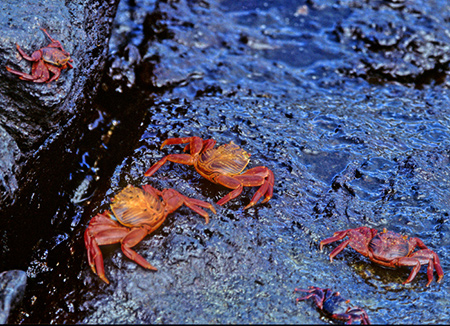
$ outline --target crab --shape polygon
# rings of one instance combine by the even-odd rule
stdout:
[[[379,234],[377,230],[366,227],[360,227],[358,228],[335,232],[333,237],[325,239],[320,242],[320,250],[322,250],[324,245],[349,237],[345,241],[338,245],[330,254],[330,261],[348,245],[358,252],[372,261],[383,266],[394,268],[405,266],[412,266],[413,268],[409,276],[403,284],[410,283],[416,276],[422,265],[428,264],[427,271],[428,281],[427,288],[433,280],[433,266],[438,276],[437,282],[441,281],[444,275],[438,255],[427,247],[419,238],[413,237],[409,238],[406,236],[384,229]],[[419,250],[415,251],[416,246]]]
[[[73,60],[68,52],[64,49],[59,41],[52,38],[44,28],[41,28],[44,33],[51,41],[47,46],[33,52],[31,56],[29,56],[16,44],[17,49],[23,58],[33,62],[31,73],[31,75],[18,71],[14,70],[10,67],[6,67],[7,71],[17,75],[23,80],[32,81],[36,83],[50,82],[58,80],[62,70],[74,67],[69,63],[74,61]],[[53,75],[50,79],[50,71]]]
[[[209,203],[197,199],[189,198],[172,189],[158,190],[149,185],[145,185],[140,188],[129,185],[112,198],[111,208],[112,212],[106,210],[92,218],[84,234],[84,238],[89,264],[92,269],[104,282],[110,284],[105,275],[102,253],[99,246],[120,243],[123,254],[144,268],[158,270],[131,248],[135,246],[149,234],[159,228],[169,214],[175,211],[184,204],[195,212],[205,218],[207,224],[209,220],[209,214],[199,207],[207,208],[216,213],[214,207]]]
[[[255,167],[243,172],[249,162],[249,154],[231,141],[229,144],[225,144],[215,148],[216,141],[212,139],[203,140],[201,137],[186,137],[182,138],[170,138],[165,140],[161,146],[161,150],[165,145],[187,144],[184,149],[184,153],[189,150],[190,154],[170,154],[164,157],[147,170],[144,175],[148,177],[152,176],[160,167],[168,161],[194,166],[197,172],[205,178],[214,183],[222,185],[233,190],[217,202],[218,205],[222,205],[235,198],[240,195],[244,187],[260,187],[254,195],[249,204],[244,208],[246,209],[254,205],[259,201],[261,197],[265,197],[261,203],[265,203],[271,199],[273,194],[274,176],[272,171],[266,167],[262,166]]]
[[[364,325],[369,325],[370,323],[368,315],[363,309],[356,306],[350,306],[349,304],[350,300],[347,300],[342,297],[339,292],[334,292],[330,289],[323,289],[315,286],[311,286],[307,289],[300,289],[296,288],[294,292],[305,292],[310,293],[304,297],[298,298],[295,301],[301,301],[313,298],[315,304],[320,311],[324,312],[327,316],[340,321],[344,321],[348,324],[352,324],[353,321],[358,321]]]

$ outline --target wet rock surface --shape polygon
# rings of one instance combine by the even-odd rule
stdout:
[[[352,76],[360,76],[373,82],[395,81],[415,87],[420,87],[424,84],[448,84],[447,78],[450,60],[449,51],[450,38],[442,24],[446,24],[449,17],[445,14],[441,15],[436,13],[444,12],[447,5],[443,2],[431,5],[427,3],[404,3],[400,6],[392,6],[393,2],[386,1],[383,6],[374,1],[369,3],[369,7],[355,8],[345,21],[340,22],[333,32],[340,43],[352,48],[357,54],[352,68],[348,66],[342,70]]]
[[[0,204],[4,205],[11,204],[17,196],[14,192],[18,186],[18,178],[22,176],[21,169],[31,168],[22,162],[30,162],[50,135],[71,131],[65,125],[70,125],[70,120],[79,113],[83,113],[83,104],[95,93],[105,56],[108,50],[107,42],[116,7],[113,2],[101,5],[92,1],[73,1],[66,5],[64,1],[24,1],[18,6],[16,1],[2,1],[0,18],[2,34],[1,50],[3,54],[0,63],[2,67],[0,73],[4,82],[0,91],[1,101],[1,127],[12,141],[12,150],[5,151],[5,160],[12,166],[8,169],[2,169],[2,195]],[[31,63],[21,57],[16,48],[16,43],[29,55],[47,45],[51,42],[40,29],[45,27],[52,37],[60,41],[75,60],[73,69],[64,70],[59,80],[48,84],[23,81],[3,68],[6,66],[27,73],[31,73]],[[84,14],[89,7],[88,15]]]
[[[4,324],[8,323],[8,317],[11,309],[13,309],[22,299],[24,295],[25,291],[27,276],[25,272],[20,270],[11,270],[0,273],[0,323]]]
[[[0,3],[0,28],[1,32],[0,53],[0,77],[2,81],[0,88],[0,208],[2,219],[0,262],[0,270],[19,268],[27,269],[33,247],[46,232],[49,222],[48,214],[56,209],[58,193],[67,185],[61,176],[69,171],[82,135],[79,125],[88,121],[94,115],[90,103],[99,85],[108,48],[108,40],[118,1],[99,3],[95,1],[17,1],[5,0]],[[47,84],[24,81],[6,70],[6,65],[14,70],[32,74],[31,62],[22,58],[17,49],[16,44],[27,54],[31,56],[33,52],[47,46],[51,41],[40,29],[45,28],[53,38],[60,41],[65,49],[74,58],[73,69],[65,69],[58,80]],[[15,280],[19,286],[24,278],[13,270],[5,273],[9,278],[0,280],[0,286],[13,291],[1,299],[2,311],[1,319],[6,323],[11,304],[18,289],[11,287]]]
[[[120,4],[111,41],[111,50],[99,100],[103,103],[97,122],[89,124],[90,137],[101,134],[101,140],[79,150],[85,153],[75,174],[80,186],[73,193],[67,189],[61,195],[69,200],[52,214],[52,231],[37,244],[27,271],[30,280],[22,305],[13,312],[13,321],[24,323],[319,323],[321,316],[313,305],[303,302],[296,303],[294,289],[313,285],[338,291],[367,312],[372,323],[447,323],[449,314],[448,284],[449,235],[449,101],[445,67],[437,78],[435,67],[447,65],[443,53],[449,43],[444,36],[448,23],[442,1],[418,5],[423,19],[418,19],[413,5],[400,1],[342,1],[268,2],[204,1],[127,1]],[[88,267],[82,235],[91,217],[109,207],[110,199],[128,184],[150,184],[157,189],[172,188],[187,196],[215,203],[231,190],[204,180],[192,166],[167,163],[150,178],[143,177],[144,171],[168,153],[182,153],[183,146],[159,147],[166,138],[196,136],[216,139],[219,145],[233,141],[252,155],[249,168],[265,165],[275,173],[274,196],[269,202],[244,210],[257,188],[245,188],[241,195],[211,214],[209,224],[185,207],[168,216],[163,225],[134,248],[159,271],[145,270],[122,255],[119,245],[101,247],[110,285],[103,283]],[[411,268],[393,270],[376,265],[347,247],[331,264],[328,255],[335,245],[319,250],[319,242],[336,231],[365,225],[417,237],[439,255],[445,275],[440,285],[434,282],[428,287],[425,267],[411,284],[402,285]],[[412,37],[423,41],[420,48],[409,47],[403,33],[388,25],[392,15],[396,26],[401,22]],[[383,75],[369,73],[377,62],[389,71]],[[372,41],[389,48],[389,55],[368,45]],[[352,71],[355,63],[370,63],[358,66],[361,73]],[[432,78],[418,80],[427,71]],[[408,66],[406,75],[397,73]]]
[[[2,139],[0,150],[0,202],[3,220],[3,245],[0,254],[0,268],[24,268],[32,246],[39,238],[39,230],[49,223],[46,214],[55,209],[56,200],[49,203],[48,198],[54,197],[65,186],[64,182],[54,182],[69,170],[70,162],[75,159],[74,153],[82,136],[80,124],[84,124],[95,115],[90,103],[99,85],[108,48],[108,40],[118,1],[100,4],[94,1],[72,1],[68,3],[61,1],[24,1],[20,2],[7,0],[0,4],[0,25],[2,41],[0,47],[0,75],[3,81],[0,90],[0,132]],[[50,41],[40,28],[45,28],[54,39],[59,40],[74,60],[73,64],[74,68],[64,70],[58,80],[50,83],[37,83],[21,80],[15,75],[7,71],[4,67],[31,74],[31,62],[22,58],[17,49],[16,44],[28,55],[48,45]],[[27,217],[41,215],[35,222],[24,223]],[[16,233],[32,234],[23,241]]]

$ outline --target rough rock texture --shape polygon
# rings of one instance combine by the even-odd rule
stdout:
[[[0,207],[4,207],[15,201],[18,189],[22,189],[26,183],[35,183],[34,174],[39,174],[41,160],[55,139],[62,135],[74,132],[77,124],[85,120],[85,112],[90,109],[86,105],[97,89],[108,49],[108,44],[111,25],[117,8],[118,0],[106,2],[92,1],[21,1],[18,7],[18,1],[5,0],[0,3],[0,28],[1,32],[0,53],[0,77],[3,81],[0,90],[0,133],[2,137],[0,175]],[[47,84],[23,81],[5,70],[5,66],[28,73],[32,70],[30,61],[22,60],[15,46],[16,42],[28,54],[47,45],[50,41],[39,28],[46,28],[52,37],[60,41],[74,60],[74,69],[64,71],[58,81]]]
[[[113,34],[108,72],[102,97],[117,123],[107,128],[101,150],[90,148],[80,162],[86,170],[95,168],[105,172],[90,192],[80,187],[78,201],[72,201],[72,193],[66,188],[48,226],[53,233],[42,235],[27,270],[29,276],[28,289],[21,307],[12,312],[10,320],[18,323],[79,324],[96,323],[279,323],[299,324],[329,322],[310,303],[295,303],[294,287],[306,288],[311,285],[331,288],[365,309],[373,324],[446,323],[450,314],[448,269],[450,260],[449,195],[449,92],[445,82],[438,86],[425,84],[421,90],[400,78],[380,85],[385,79],[366,74],[355,75],[344,68],[369,57],[375,63],[378,52],[352,46],[352,37],[340,40],[335,36],[340,26],[369,25],[366,21],[356,22],[356,17],[368,17],[382,24],[384,10],[401,19],[396,11],[407,13],[408,1],[288,0],[251,1],[131,0],[121,2]],[[204,179],[190,166],[168,163],[149,179],[143,176],[144,171],[167,153],[182,153],[182,146],[159,147],[166,138],[193,135],[216,139],[219,145],[233,140],[252,155],[249,167],[264,165],[272,169],[275,175],[274,197],[267,203],[243,210],[256,189],[247,187],[241,195],[211,214],[209,224],[185,207],[169,215],[162,226],[134,248],[159,270],[145,270],[124,256],[119,245],[102,246],[106,274],[111,282],[108,286],[94,274],[87,263],[83,234],[90,219],[97,213],[109,208],[111,197],[129,184],[139,186],[148,183],[158,189],[173,188],[186,195],[214,203],[230,191]],[[427,289],[425,266],[410,285],[402,284],[412,268],[393,270],[374,264],[348,247],[331,264],[328,255],[335,245],[329,245],[320,253],[319,242],[335,231],[362,225],[389,230],[420,238],[439,255],[446,276],[440,284],[433,282]],[[423,8],[433,5],[435,10],[421,12],[433,22],[436,38],[449,26],[445,10],[438,10],[446,1],[423,1]],[[404,50],[393,47],[394,69]],[[109,152],[107,169],[96,158]],[[127,124],[118,112],[126,112],[135,125]],[[143,121],[139,115],[143,105],[148,113]],[[420,58],[420,53],[408,48],[409,53]],[[425,42],[424,46],[431,50],[434,44]],[[410,30],[419,31],[419,26],[409,26]],[[416,25],[429,19],[413,21]]]
[[[37,1],[18,1],[6,0],[0,2],[0,78],[2,82],[0,86],[0,212],[2,224],[0,258],[0,270],[12,268],[25,268],[32,247],[39,238],[42,227],[48,226],[48,211],[53,211],[52,203],[62,184],[61,173],[69,167],[78,141],[82,138],[80,125],[84,125],[92,114],[90,102],[98,87],[108,51],[109,36],[119,0],[105,1],[55,1],[51,0]],[[53,38],[59,40],[72,57],[74,69],[64,70],[58,81],[48,83],[36,83],[22,80],[5,69],[6,65],[15,70],[31,73],[31,63],[21,57],[16,48],[16,43],[29,55],[51,42],[40,29],[45,28]],[[22,280],[22,275],[6,272],[9,277],[0,279],[0,287],[11,289],[11,284]],[[6,322],[13,297],[10,295],[0,298],[0,304],[4,306],[0,321]],[[42,211],[42,220],[36,217]]]
[[[448,280],[425,289],[425,268],[411,285],[402,285],[410,269],[390,270],[369,262],[349,249],[331,264],[328,255],[333,246],[320,253],[318,243],[338,230],[365,225],[419,237],[437,252],[446,270],[448,253],[448,209],[445,203],[449,172],[447,103],[448,92],[439,88],[421,92],[400,84],[404,80],[393,73],[397,85],[372,86],[361,79],[338,73],[356,60],[369,58],[375,63],[380,54],[369,49],[362,53],[333,38],[327,38],[324,31],[333,31],[340,25],[353,24],[360,11],[357,1],[339,7],[331,0],[319,8],[308,6],[310,14],[294,17],[298,4],[244,1],[180,1],[174,2],[156,1],[143,22],[143,41],[138,45],[143,60],[137,79],[156,88],[170,88],[150,106],[146,128],[132,155],[127,156],[117,167],[103,201],[92,213],[108,208],[110,197],[128,184],[140,185],[148,183],[159,189],[172,187],[189,196],[216,202],[230,191],[205,180],[190,166],[168,163],[149,179],[142,173],[166,154],[182,153],[182,146],[168,146],[161,150],[160,145],[166,138],[194,136],[217,139],[219,145],[233,140],[252,154],[250,167],[261,165],[271,168],[275,175],[274,198],[267,203],[243,210],[256,189],[248,188],[237,198],[218,208],[208,225],[184,208],[170,215],[161,228],[136,246],[136,250],[158,268],[157,272],[145,270],[125,258],[117,246],[103,247],[106,273],[112,284],[106,285],[86,266],[76,280],[77,289],[67,294],[58,315],[84,323],[318,323],[320,316],[309,304],[296,304],[293,288],[314,285],[333,288],[366,309],[373,323],[442,322],[446,319]],[[392,52],[399,59],[407,51],[419,58],[421,52],[400,46]],[[431,59],[426,51],[419,66],[424,71],[431,69],[421,63]],[[371,19],[382,24],[383,18],[370,13]],[[371,13],[378,10],[367,5],[363,8]],[[442,35],[438,25],[433,25],[437,35]],[[434,43],[423,42],[424,47],[432,48]],[[395,69],[397,58],[388,63]],[[449,43],[443,38],[442,50]],[[419,36],[421,28],[412,28]]]
[[[409,2],[392,0],[383,2],[371,1],[364,7],[359,2],[349,3],[354,10],[345,21],[339,22],[334,28],[332,33],[340,43],[347,47],[352,47],[357,55],[352,55],[351,65],[347,64],[342,71],[351,76],[357,76],[377,83],[389,81],[394,81],[419,88],[424,84],[434,83],[439,84],[444,83],[448,84],[446,77],[449,71],[450,57],[450,37],[446,29],[441,27],[445,25],[448,20],[448,5],[445,1],[432,3],[428,2]]]
[[[11,270],[0,273],[0,324],[6,324],[8,321],[8,317],[10,310],[14,308],[17,303],[22,299],[25,291],[27,276],[25,272],[21,270]]]
[[[15,235],[8,233],[8,229],[14,229],[15,223],[28,224],[25,219],[11,213],[10,209],[13,205],[15,212],[19,211],[22,217],[36,214],[36,210],[45,210],[47,199],[54,197],[63,181],[57,178],[69,166],[75,145],[82,137],[80,126],[84,125],[92,114],[90,102],[98,87],[108,50],[108,44],[111,27],[117,8],[118,0],[106,2],[92,1],[24,1],[20,2],[7,0],[0,3],[0,28],[1,32],[0,53],[0,77],[3,81],[0,87],[0,209],[7,220],[1,221],[5,227],[1,257],[17,243],[13,243]],[[49,83],[35,83],[21,80],[6,70],[5,66],[28,73],[32,70],[30,62],[22,59],[16,48],[16,42],[28,54],[47,45],[49,41],[40,28],[46,28],[52,37],[60,41],[73,58],[73,69],[63,71],[58,81]]]

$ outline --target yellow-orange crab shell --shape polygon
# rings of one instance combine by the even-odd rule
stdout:
[[[145,224],[148,225],[156,224],[160,219],[164,218],[164,202],[161,202],[158,197],[131,185],[129,185],[120,192],[112,199],[111,209],[114,215],[121,224],[127,227],[138,227]]]
[[[190,154],[170,154],[165,156],[157,162],[145,172],[145,176],[150,177],[162,166],[168,161],[188,165],[193,165],[198,173],[211,182],[222,185],[233,190],[217,202],[218,205],[222,205],[235,198],[241,194],[243,187],[259,187],[249,203],[245,208],[246,209],[254,205],[264,196],[262,203],[269,201],[273,196],[274,176],[272,171],[264,166],[258,166],[244,171],[248,164],[250,155],[245,151],[231,141],[229,144],[225,144],[215,148],[216,141],[213,139],[204,139],[194,136],[195,137],[172,138],[167,139],[161,144],[161,149],[167,145],[187,144],[183,150]]]
[[[140,188],[129,185],[112,199],[111,208],[113,212],[107,211],[98,214],[92,218],[85,232],[84,237],[89,264],[93,271],[105,282],[110,283],[105,275],[103,260],[100,246],[120,243],[123,253],[130,259],[147,269],[156,270],[152,265],[131,248],[136,245],[148,234],[159,228],[168,215],[184,205],[205,218],[207,224],[209,220],[208,213],[201,208],[207,208],[215,213],[214,207],[209,203],[193,198],[186,197],[173,189],[164,189],[160,191],[146,184]]]
[[[72,60],[70,56],[70,55],[67,54],[58,49],[45,47],[41,49],[42,54],[42,58],[45,62],[53,65],[59,67],[65,66],[68,62]]]
[[[200,154],[199,158],[195,163],[195,168],[202,176],[211,181],[215,182],[215,176],[223,174],[224,175],[236,175],[241,174],[249,163],[251,155],[231,141],[229,144],[225,144],[218,147],[209,149]]]

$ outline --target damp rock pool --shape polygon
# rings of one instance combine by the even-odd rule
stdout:
[[[444,31],[448,26],[444,2],[423,2],[423,6],[401,1],[367,1],[363,6],[351,1],[263,1],[179,1],[133,1],[121,2],[111,42],[111,63],[103,94],[106,104],[121,108],[99,108],[99,124],[92,122],[88,130],[104,132],[102,140],[81,156],[79,170],[80,186],[67,194],[67,203],[53,214],[54,233],[37,244],[27,272],[29,278],[24,300],[8,321],[23,323],[331,323],[308,302],[296,302],[295,288],[306,288],[311,285],[333,289],[367,311],[372,324],[447,324],[450,318],[449,283],[450,234],[448,209],[450,180],[448,63],[445,51],[450,43]],[[203,179],[191,166],[167,163],[149,179],[142,174],[165,154],[182,152],[183,146],[159,147],[166,138],[191,136],[216,139],[219,145],[233,141],[252,155],[249,167],[266,166],[275,173],[274,197],[267,203],[244,210],[256,188],[245,188],[241,195],[210,214],[210,223],[184,207],[169,216],[159,230],[146,237],[135,249],[159,271],[147,271],[127,259],[116,245],[102,247],[109,285],[102,282],[88,267],[82,235],[91,217],[109,207],[110,198],[128,184],[141,185],[148,183],[158,189],[173,188],[182,194],[215,203],[230,191]],[[375,265],[348,247],[330,263],[328,256],[333,244],[320,251],[319,242],[337,231],[364,225],[417,237],[438,254],[445,274],[443,281],[426,287],[426,267],[409,285],[402,285],[411,268],[393,270]],[[110,147],[123,149],[112,156],[104,153]],[[96,178],[99,167],[109,171]],[[107,163],[98,163],[99,152]]]

